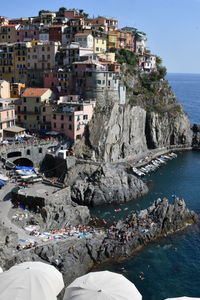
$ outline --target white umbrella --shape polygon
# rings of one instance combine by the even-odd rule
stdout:
[[[38,262],[25,262],[18,265],[12,267],[7,271],[0,274],[0,300],[56,300],[58,295],[64,286],[62,275],[55,267],[44,263]]]
[[[122,300],[143,300],[141,295],[133,283],[132,283],[122,275],[115,273],[107,271],[102,271],[100,272],[93,272],[78,278],[73,282],[66,288],[65,293],[63,300]]]
[[[184,297],[181,297],[177,298],[168,298],[164,300],[185,300],[196,299],[200,299],[200,298],[196,298]]]

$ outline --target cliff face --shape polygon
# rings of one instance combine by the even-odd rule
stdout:
[[[117,103],[115,103],[111,106],[107,107],[103,107],[98,106],[95,112],[94,118],[89,126],[87,136],[87,140],[83,141],[92,147],[85,148],[87,156],[93,156],[97,160],[109,162],[114,162],[118,160],[129,156],[133,156],[143,152],[147,151],[147,146],[146,142],[145,133],[146,111],[138,106],[124,105],[120,105]],[[78,149],[81,151],[81,148]]]
[[[75,147],[75,152],[81,156],[91,158],[97,161],[114,162],[129,158],[137,158],[145,154],[151,149],[157,149],[171,146],[186,147],[191,146],[192,135],[188,118],[184,113],[180,105],[176,100],[174,95],[171,90],[166,81],[160,81],[152,84],[147,90],[141,80],[135,80],[135,88],[130,87],[127,96],[126,104],[120,105],[114,98],[105,99],[104,105],[97,104],[94,116],[87,129],[84,137]]]
[[[162,115],[158,113],[154,112],[147,113],[146,124],[146,138],[147,144],[149,149],[153,149],[171,146],[181,146],[190,147],[191,145],[192,134],[190,129],[190,125],[189,121],[187,117],[184,113],[174,115],[170,115],[168,112],[164,112]]]

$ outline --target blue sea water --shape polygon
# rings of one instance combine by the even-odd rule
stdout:
[[[144,300],[163,300],[169,297],[179,297],[183,296],[194,297],[200,297],[200,223],[189,227],[185,230],[152,243],[147,246],[127,260],[120,263],[103,265],[100,270],[109,270],[121,273],[134,283],[141,293]],[[139,210],[146,207],[159,197],[167,197],[172,201],[171,195],[175,193],[178,197],[183,197],[186,201],[188,208],[195,210],[200,217],[200,152],[191,152],[178,152],[178,158],[171,161],[156,172],[145,178],[150,184],[150,192],[145,196],[141,198],[119,206],[114,205],[95,208],[95,214],[108,220],[115,220],[124,217],[133,209]],[[168,74],[167,78],[179,101],[183,104],[184,110],[188,115],[191,123],[200,123],[200,75],[186,74]],[[113,211],[118,207],[122,208],[120,212]]]

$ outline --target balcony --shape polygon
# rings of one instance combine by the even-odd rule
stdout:
[[[13,105],[9,105],[11,106],[1,107],[0,108],[0,113],[1,111],[14,110],[15,108],[15,106]]]
[[[17,116],[13,117],[6,118],[2,120],[0,120],[0,124],[10,121],[14,121],[18,118],[15,117]]]

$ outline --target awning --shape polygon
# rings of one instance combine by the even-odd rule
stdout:
[[[35,168],[31,167],[22,166],[18,166],[14,168],[17,170],[32,170]]]

